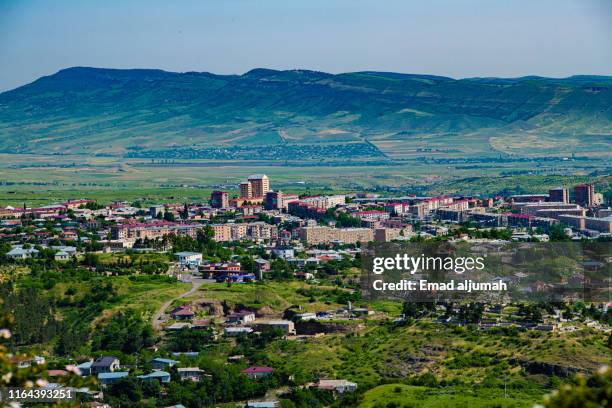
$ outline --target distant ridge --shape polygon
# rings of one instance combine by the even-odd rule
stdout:
[[[585,152],[590,149],[609,150],[612,133],[612,76],[579,75],[563,78],[529,76],[517,78],[477,78],[455,79],[442,76],[369,71],[335,74],[300,69],[283,71],[257,68],[240,75],[221,75],[205,72],[177,73],[154,69],[123,69],[71,67],[0,95],[0,151],[12,153],[79,153],[162,157],[166,155],[179,158],[186,153],[190,158],[207,157],[206,149],[286,145],[279,154],[286,154],[297,145],[313,145],[310,151],[321,150],[321,146],[372,145],[363,149],[352,146],[347,150],[356,156],[375,154],[371,149],[379,149],[380,156],[425,151],[471,154]]]

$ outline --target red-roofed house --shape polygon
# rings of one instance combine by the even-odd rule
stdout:
[[[240,371],[248,376],[249,378],[254,379],[264,378],[270,376],[273,372],[273,368],[269,367],[261,366],[252,366],[248,368]]]

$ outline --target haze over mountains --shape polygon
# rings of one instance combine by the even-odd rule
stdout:
[[[360,72],[335,75],[303,70],[281,71],[256,69],[241,75],[219,75],[193,72],[175,73],[156,70],[123,70],[75,67],[66,69],[0,95],[0,153],[58,153],[95,154],[150,158],[249,158],[254,150],[262,153],[265,159],[341,157],[377,157],[398,158],[426,154],[455,155],[498,155],[502,153],[525,155],[558,155],[569,154],[610,155],[612,143],[612,77],[577,76],[561,79],[526,77],[513,79],[491,78],[454,79],[436,76],[372,72]]]

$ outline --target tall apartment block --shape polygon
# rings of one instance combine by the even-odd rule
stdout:
[[[264,197],[270,190],[270,185],[269,180],[267,176],[262,174],[256,174],[248,177],[247,180],[251,184],[252,192],[252,197]]]
[[[229,199],[228,194],[227,192],[219,191],[213,191],[211,195],[211,206],[214,208],[221,208],[219,209],[228,208],[229,206]]]
[[[574,198],[576,203],[584,207],[590,207],[594,205],[594,186],[591,184],[582,184],[574,186]]]
[[[568,189],[563,187],[559,187],[559,188],[550,189],[549,192],[549,201],[552,202],[569,203],[569,194]]]
[[[253,197],[253,194],[252,185],[250,182],[246,181],[247,182],[241,182],[240,185],[240,198],[243,199],[249,199]]]

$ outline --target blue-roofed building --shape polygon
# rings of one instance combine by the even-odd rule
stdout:
[[[98,381],[100,385],[105,386],[119,381],[124,378],[126,378],[129,374],[129,372],[125,371],[123,372],[113,372],[99,373],[97,377]]]
[[[7,257],[15,260],[20,259],[26,259],[38,256],[39,251],[34,248],[29,248],[25,249],[21,246],[14,246],[6,255]]]
[[[79,368],[80,375],[85,376],[90,375],[91,373],[91,367],[93,363],[92,361],[88,361],[77,365],[78,370]]]
[[[185,406],[181,404],[176,404],[178,405],[174,405],[165,407],[166,408],[186,408]]]
[[[148,381],[157,380],[161,382],[162,383],[166,383],[170,382],[170,378],[171,378],[169,373],[165,371],[154,371],[148,374],[142,375],[136,377],[144,381]]]
[[[173,367],[174,366],[179,363],[179,361],[171,359],[157,357],[152,360],[151,363],[153,369],[157,369],[159,370]]]

